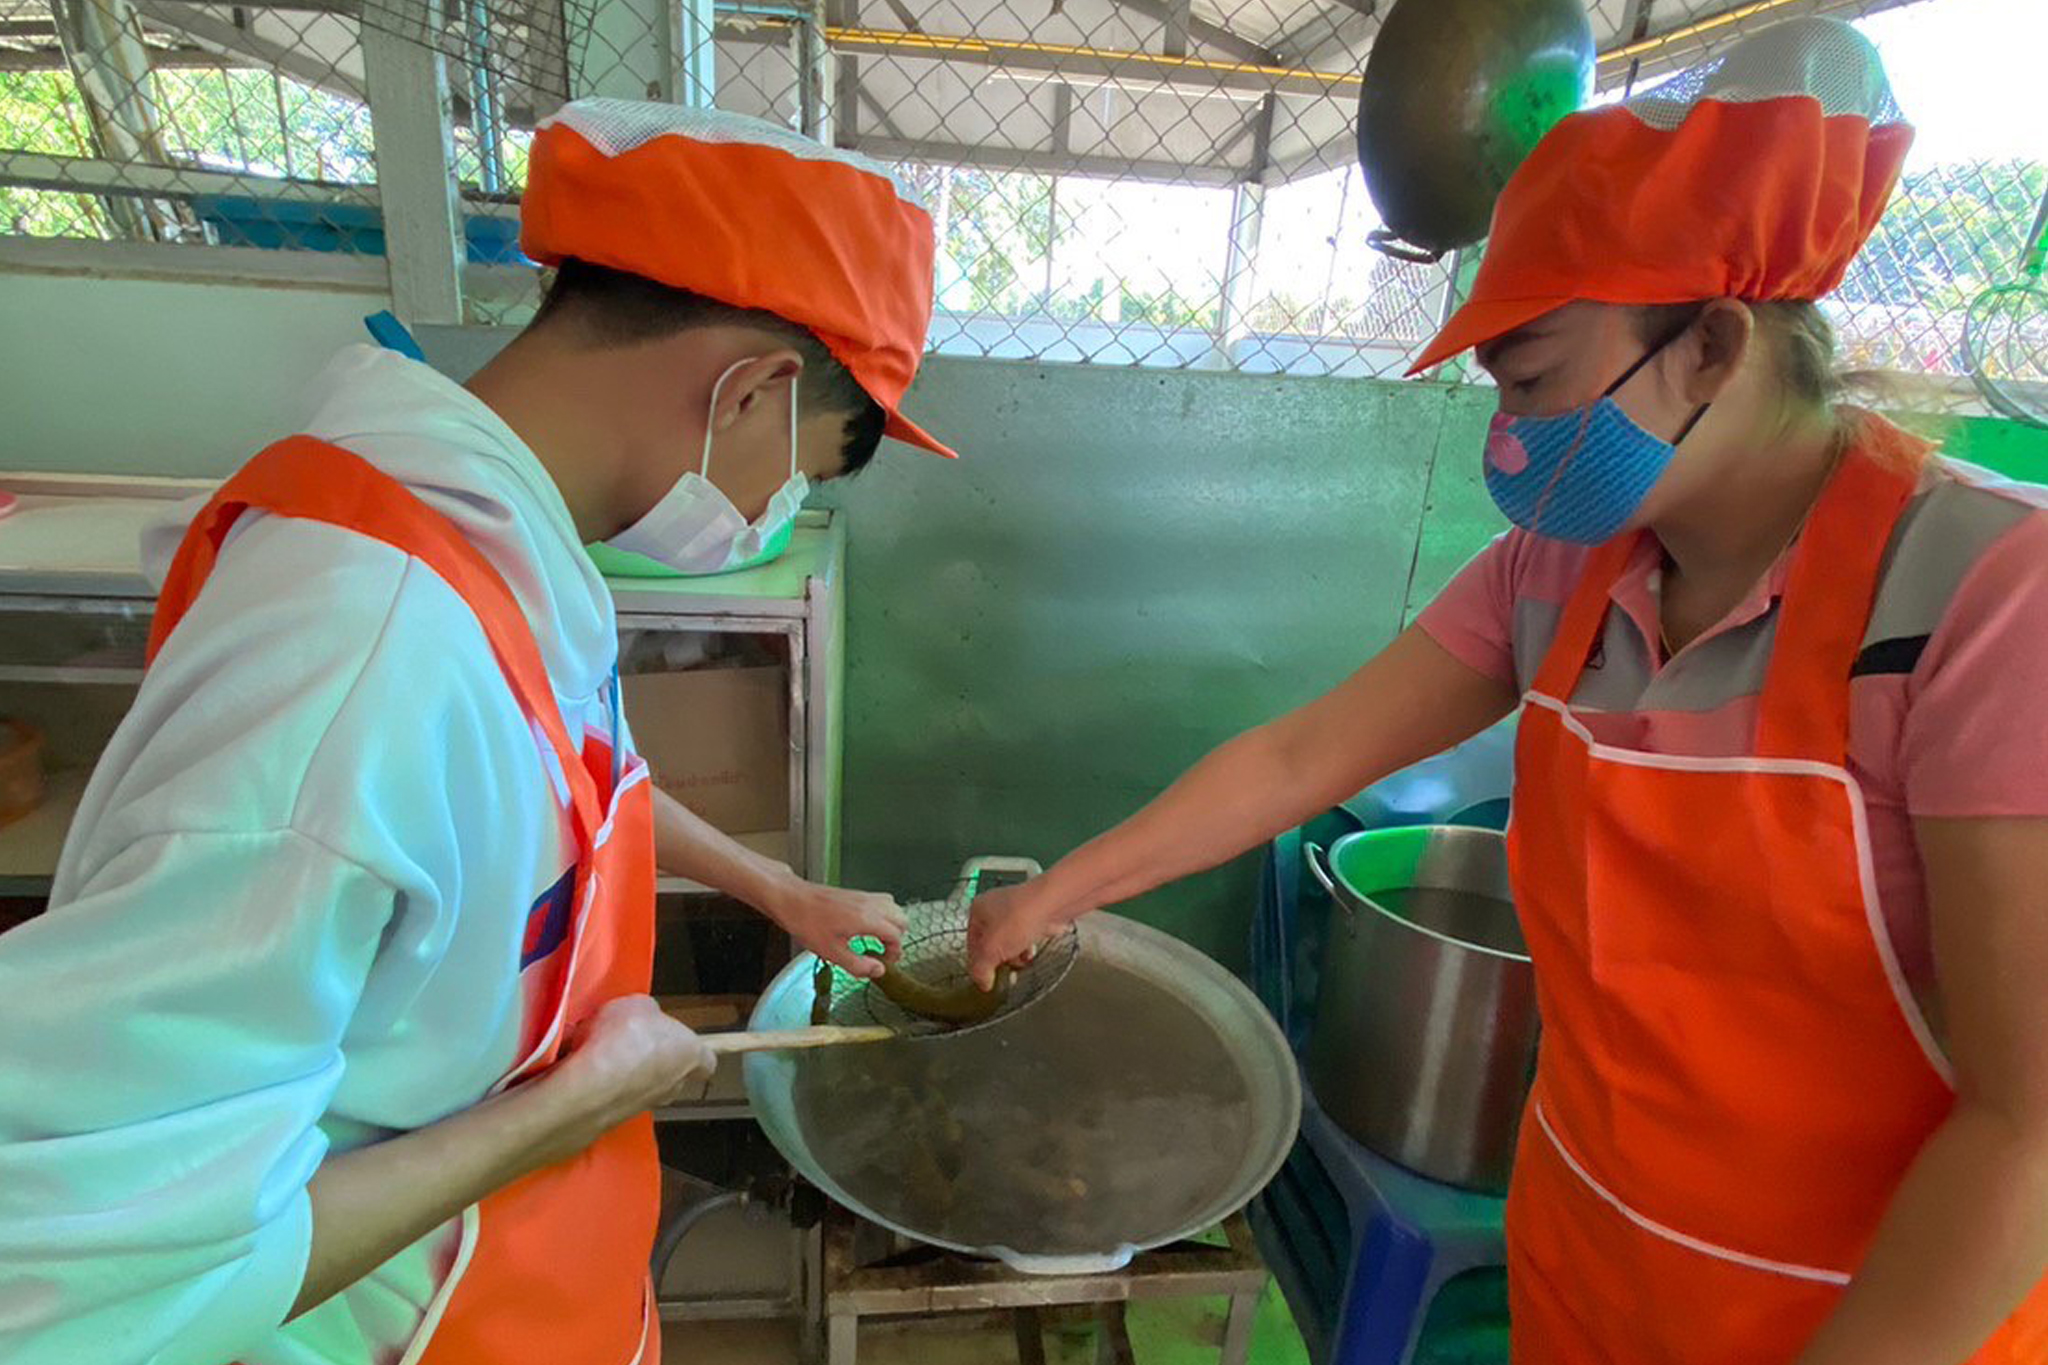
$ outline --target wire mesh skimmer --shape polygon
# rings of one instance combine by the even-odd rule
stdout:
[[[2017,279],[1983,292],[1972,302],[1964,323],[1963,348],[1967,371],[1986,403],[2003,417],[2048,428],[2048,287],[2044,287],[2043,275],[2048,266],[2048,192],[2044,192],[2040,208],[2023,242]]]
[[[1000,1022],[1044,997],[1069,973],[1079,953],[1079,937],[1071,925],[1041,945],[1026,965],[1000,970],[994,992],[979,992],[968,975],[967,942],[970,907],[982,890],[1039,874],[1039,864],[1028,859],[987,856],[968,861],[947,896],[904,904],[907,923],[900,958],[882,978],[861,978],[821,960],[812,971],[815,994],[810,1028],[712,1035],[705,1039],[715,1053],[727,1054],[878,1042],[901,1038],[950,1038]]]

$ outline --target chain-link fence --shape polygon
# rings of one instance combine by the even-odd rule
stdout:
[[[357,19],[340,0],[306,0],[289,8],[214,6],[171,0],[0,0],[0,222],[12,234],[356,250],[377,225],[373,140]]]
[[[980,355],[1323,374],[1396,373],[1454,302],[1458,260],[1419,266],[1376,254],[1365,241],[1378,220],[1355,163],[1354,124],[1364,63],[1388,0],[284,0],[225,6],[177,0],[0,0],[0,223],[14,233],[363,253],[386,250],[376,141],[409,137],[407,160],[455,181],[467,317],[514,323],[532,307],[538,284],[512,240],[530,130],[565,98],[586,94],[704,99],[894,162],[925,195],[941,235],[935,349]],[[1915,160],[1878,235],[1831,306],[1853,363],[1935,375],[1959,374],[1958,341],[1968,299],[2007,274],[2048,175],[2043,151],[1997,159],[1968,155]],[[1984,0],[1589,0],[1601,99],[1641,89],[1760,25],[1816,11],[1864,21],[1882,45],[1906,42],[1900,14],[1934,26]],[[442,147],[421,146],[387,105],[401,97],[435,121]]]

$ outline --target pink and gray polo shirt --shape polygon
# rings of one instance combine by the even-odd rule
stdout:
[[[1932,460],[1888,547],[1873,612],[1851,680],[1852,707],[1848,765],[1866,800],[1879,895],[1901,967],[1939,1034],[1925,888],[1911,821],[1921,817],[2048,817],[2048,489],[2006,481],[1969,465]],[[1664,754],[1724,757],[1748,753],[1790,563],[1790,550],[1723,621],[1667,660],[1658,641],[1662,551],[1647,537],[1614,589],[1602,639],[1571,700],[1574,713],[1599,742]],[[1482,550],[1420,616],[1421,628],[1462,662],[1521,691],[1533,684],[1589,550],[1513,529]]]

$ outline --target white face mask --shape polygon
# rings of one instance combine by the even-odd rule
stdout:
[[[808,478],[797,469],[797,420],[796,377],[791,378],[789,433],[789,477],[771,498],[761,515],[750,525],[726,495],[708,477],[717,402],[725,382],[750,360],[742,360],[729,367],[713,385],[700,471],[688,471],[643,517],[605,542],[616,548],[646,557],[685,574],[715,574],[751,566],[778,557],[789,545],[796,517],[809,491]]]

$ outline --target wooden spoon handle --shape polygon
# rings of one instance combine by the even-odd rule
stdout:
[[[773,1031],[704,1034],[703,1040],[715,1055],[723,1056],[763,1051],[793,1050],[886,1041],[899,1036],[893,1028],[878,1026],[825,1026]]]

